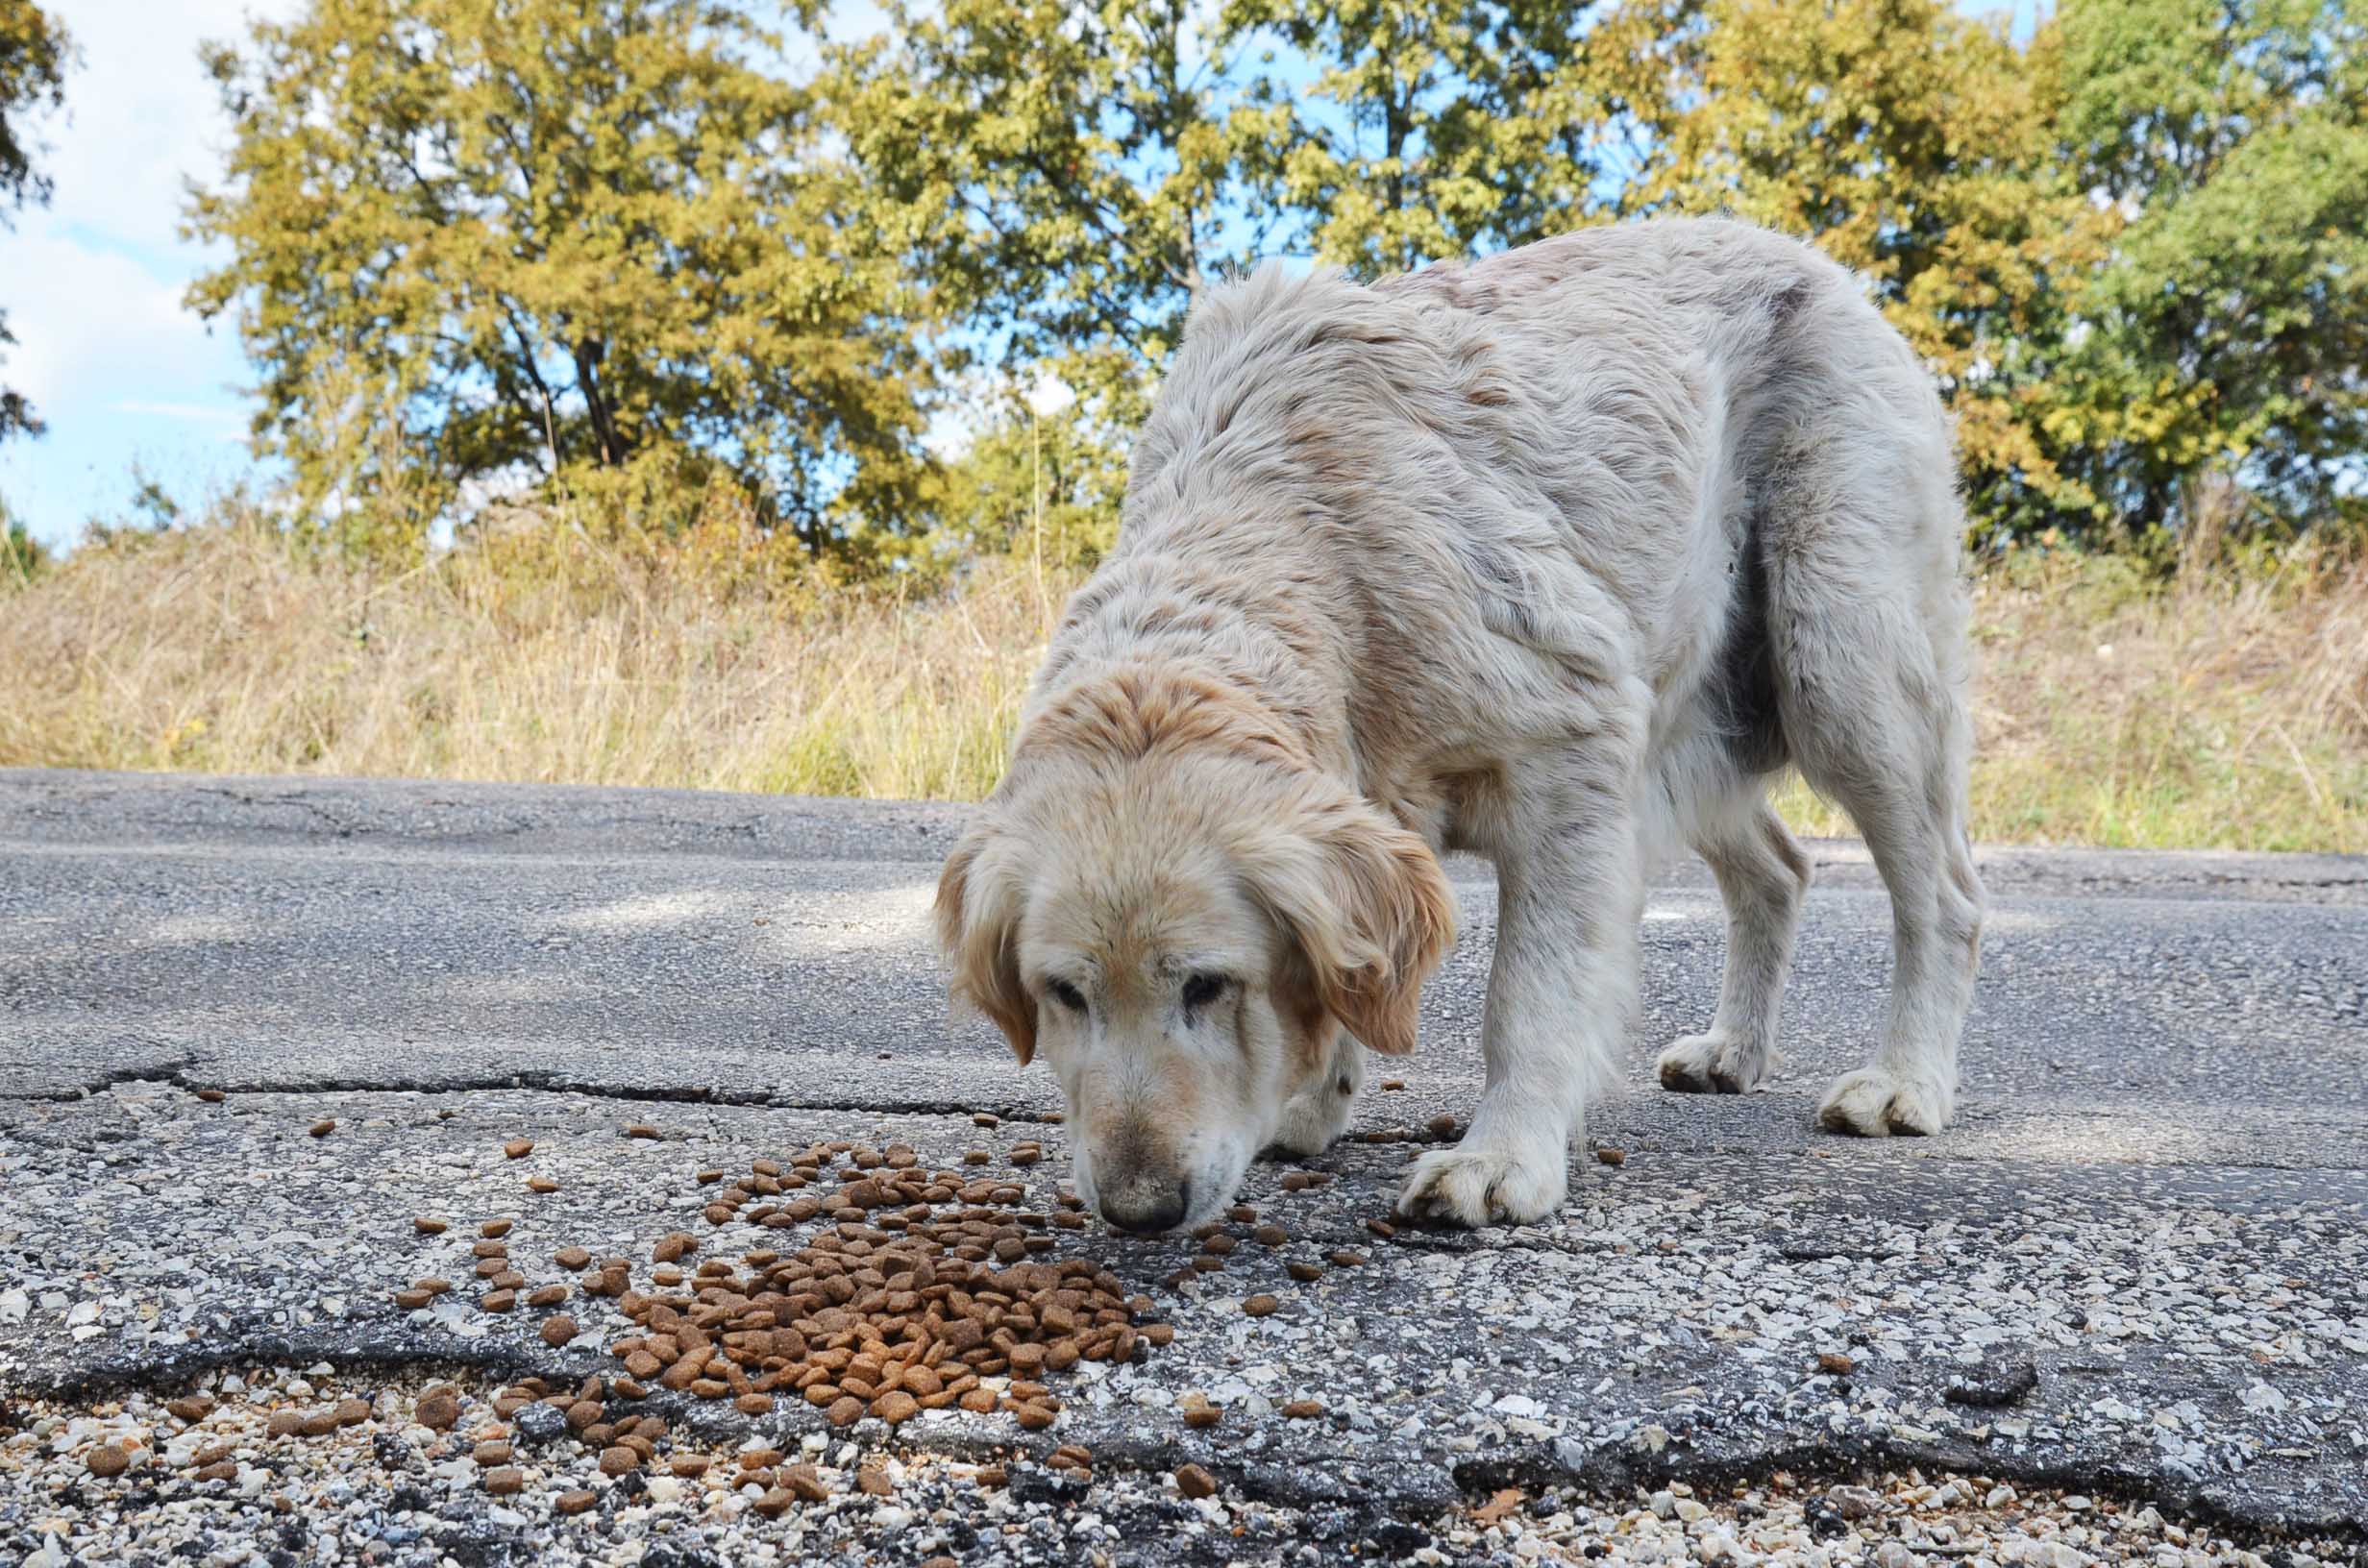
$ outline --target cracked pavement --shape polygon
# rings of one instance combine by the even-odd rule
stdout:
[[[1715,894],[1698,865],[1672,868],[1650,904],[1630,1091],[1592,1115],[1566,1208],[1545,1224],[1469,1235],[1371,1230],[1432,1118],[1469,1114],[1492,907],[1486,868],[1456,864],[1465,935],[1427,994],[1421,1053],[1377,1065],[1349,1139],[1312,1164],[1328,1185],[1286,1192],[1283,1164],[1256,1166],[1242,1198],[1290,1234],[1178,1286],[1193,1241],[1054,1233],[1154,1302],[1175,1338],[1124,1366],[1080,1363],[1048,1432],[951,1409],[851,1437],[902,1464],[1089,1448],[1105,1514],[1194,1461],[1264,1519],[1354,1516],[1369,1555],[1489,1556],[1444,1527],[1503,1487],[1604,1501],[1660,1487],[1918,1470],[2115,1497],[2267,1540],[2300,1533],[2356,1540],[2368,1494],[2368,862],[2347,858],[1996,850],[1981,857],[1992,898],[1959,1126],[1928,1141],[1848,1142],[1811,1130],[1817,1092],[1868,1051],[1887,983],[1887,905],[1862,852],[1821,843],[1773,1088],[1744,1099],[1671,1096],[1649,1082],[1651,1051],[1709,1018],[1724,938]],[[693,1174],[832,1139],[909,1143],[931,1167],[1042,1139],[1048,1158],[1012,1177],[1048,1211],[1065,1167],[1049,1075],[1018,1069],[984,1024],[950,1020],[925,914],[963,808],[618,790],[0,772],[0,1412],[97,1409],[267,1368],[318,1367],[393,1386],[459,1371],[493,1379],[599,1372],[624,1318],[580,1300],[580,1338],[547,1346],[530,1315],[397,1309],[389,1294],[420,1274],[463,1268],[471,1220],[506,1215],[521,1260],[571,1242],[637,1259],[676,1228],[723,1257],[788,1236],[735,1220],[709,1234]],[[822,1415],[801,1405],[748,1418],[725,1403],[679,1411],[679,1429],[821,1452]],[[1269,1559],[1170,1520],[1143,1561]],[[885,1561],[919,1561],[950,1528],[919,1518],[869,1542]],[[522,1524],[468,1527],[523,1551],[545,1514],[508,1509]],[[1297,1281],[1285,1270],[1346,1247],[1368,1261]],[[1181,1420],[1187,1390],[1226,1409],[1213,1430]],[[9,1547],[11,1470],[0,1464],[0,1551]],[[425,1213],[456,1220],[447,1238],[412,1234]]]

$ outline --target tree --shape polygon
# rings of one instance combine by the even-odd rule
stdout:
[[[766,527],[790,529],[814,551],[864,549],[868,527],[901,527],[929,481],[917,449],[923,377],[907,318],[919,306],[861,220],[847,170],[829,159],[809,97],[750,62],[779,44],[731,9],[696,0],[316,0],[295,22],[256,25],[245,48],[207,52],[235,134],[225,182],[191,193],[189,233],[227,245],[231,259],[192,286],[189,302],[209,319],[232,313],[262,380],[254,431],[259,449],[287,458],[303,500],[367,542],[416,550],[429,519],[451,512],[463,488],[533,483],[663,523],[718,482],[744,490]]]
[[[2252,519],[2293,529],[2368,510],[2356,488],[2358,455],[2368,448],[2368,14],[2354,0],[2070,0],[2062,14],[2061,160],[2074,177],[2128,216],[2127,228],[2080,298],[2080,331],[2057,358],[2050,429],[2066,467],[2080,474],[2104,506],[2140,526],[2210,526],[2232,497]]]
[[[72,54],[65,31],[29,0],[0,0],[0,228],[12,227],[13,212],[27,203],[45,204],[52,188],[49,180],[35,167],[28,130],[21,117],[62,103],[63,73]],[[38,435],[44,427],[22,393],[0,384],[0,441],[16,434]],[[0,350],[15,342],[0,310]]]
[[[1256,111],[1239,122],[1264,134],[1253,145],[1270,165],[1295,237],[1316,255],[1375,273],[1411,269],[1427,261],[1544,238],[1620,209],[1660,130],[1666,37],[1692,11],[1692,0],[1573,6],[1559,0],[1231,0],[1223,16],[1243,38],[1271,38],[1287,46],[1282,71],[1271,49],[1244,95]]]
[[[2061,470],[2040,431],[2034,349],[2063,330],[2069,289],[2097,259],[2111,221],[2051,163],[2053,108],[2030,61],[1995,25],[1963,17],[1939,0],[1710,0],[1699,30],[1681,40],[1666,126],[1640,206],[1678,210],[1725,210],[1806,238],[1862,276],[1886,314],[1936,374],[1957,423],[1961,455],[1976,514],[2010,532],[2045,525],[2089,499]]]
[[[1022,377],[1036,363],[1053,363],[1091,406],[1123,427],[1141,415],[1144,391],[1178,338],[1191,291],[1207,273],[1257,257],[1275,229],[1270,202],[1251,186],[1224,96],[1236,44],[1222,25],[1197,30],[1198,0],[950,0],[940,6],[890,0],[888,33],[830,53],[827,91],[884,230],[900,240],[908,268],[968,332],[956,349]]]

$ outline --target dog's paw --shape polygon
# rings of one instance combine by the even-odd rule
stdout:
[[[1941,1131],[1953,1117],[1954,1095],[1947,1086],[1932,1079],[1901,1076],[1884,1068],[1871,1066],[1847,1073],[1834,1083],[1819,1107],[1818,1125],[1831,1132],[1880,1138],[1891,1135],[1928,1136]]]
[[[1287,1102],[1268,1152],[1305,1159],[1321,1153],[1339,1139],[1347,1128],[1363,1079],[1362,1047],[1344,1041],[1320,1078]]]
[[[1327,1149],[1346,1131],[1354,1102],[1344,1094],[1306,1094],[1296,1097],[1286,1105],[1279,1124],[1268,1151],[1300,1159],[1313,1158]]]
[[[1453,1149],[1426,1153],[1417,1164],[1398,1197],[1397,1213],[1409,1217],[1470,1227],[1534,1221],[1553,1212],[1566,1195],[1567,1162],[1558,1149],[1554,1158],[1497,1146],[1474,1146],[1469,1138]]]
[[[1772,1053],[1754,1044],[1713,1032],[1680,1039],[1662,1052],[1656,1063],[1662,1087],[1679,1093],[1750,1093],[1764,1086],[1773,1064]]]

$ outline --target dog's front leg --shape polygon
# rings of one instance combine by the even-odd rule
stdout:
[[[1585,1106],[1611,1087],[1632,1012],[1642,877],[1636,830],[1625,788],[1571,789],[1566,782],[1519,814],[1498,858],[1499,925],[1482,1025],[1486,1086],[1469,1126],[1457,1147],[1425,1155],[1417,1164],[1398,1200],[1401,1213],[1470,1226],[1534,1220],[1556,1209],[1566,1193],[1568,1140],[1582,1129]]]

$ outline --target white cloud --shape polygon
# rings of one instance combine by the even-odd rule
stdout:
[[[58,219],[129,246],[161,250],[176,247],[185,177],[217,178],[226,135],[215,88],[198,62],[200,42],[243,39],[250,16],[285,17],[298,8],[287,0],[257,5],[248,0],[62,0],[53,11],[68,31],[81,56],[80,66],[65,83],[65,122],[48,127],[53,151],[44,162],[57,183],[53,209]]]
[[[43,219],[9,241],[9,284],[4,301],[19,346],[10,352],[7,376],[53,423],[71,410],[84,418],[142,393],[198,391],[218,358],[201,322],[181,307],[179,283],[160,280],[132,256],[81,242],[53,219]]]

